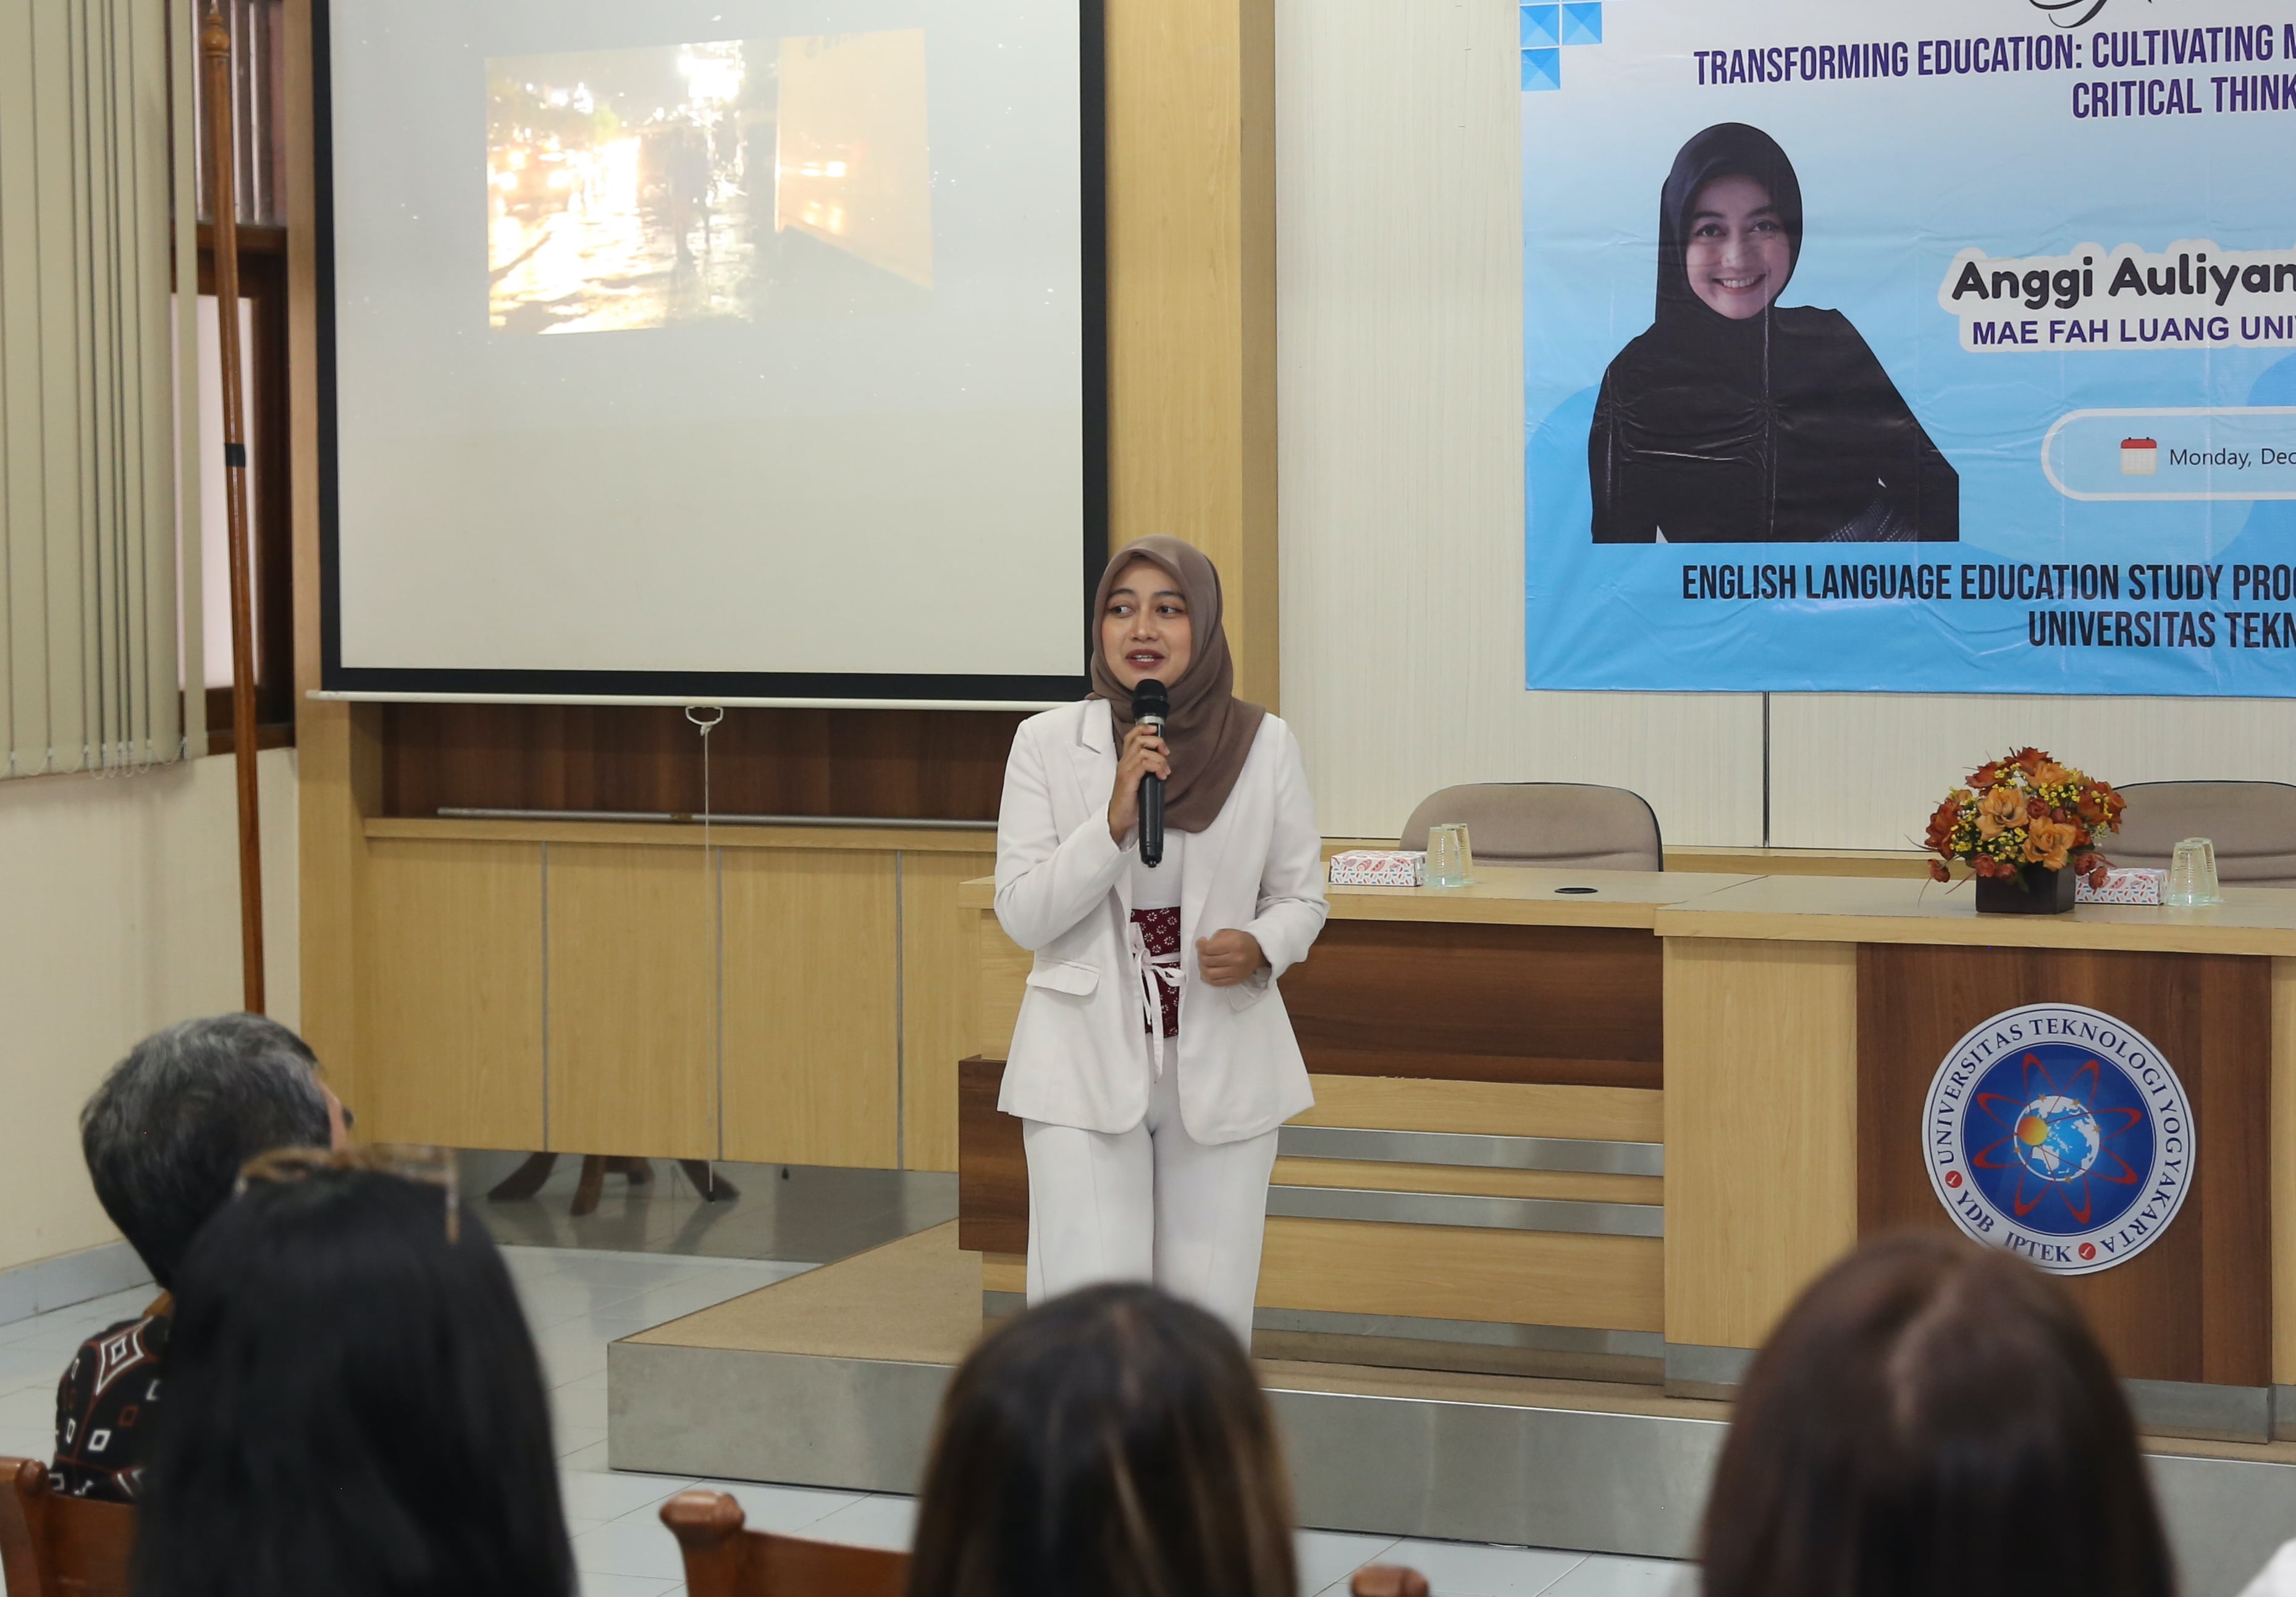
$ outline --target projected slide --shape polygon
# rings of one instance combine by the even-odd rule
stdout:
[[[487,63],[489,320],[494,330],[512,334],[611,332],[705,321],[903,310],[933,283],[924,30],[910,29],[858,34],[684,43],[490,59]]]
[[[753,697],[1039,704],[1081,692],[1086,548],[1103,535],[1106,433],[1100,344],[1096,142],[1088,138],[1084,62],[1100,43],[1070,0],[319,0],[328,68],[328,299],[321,323],[335,379],[321,476],[325,684],[340,691]]]
[[[795,229],[926,289],[932,286],[923,33],[909,31],[783,40],[781,48],[775,228]]]

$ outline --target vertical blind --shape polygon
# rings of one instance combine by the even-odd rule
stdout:
[[[283,181],[285,164],[284,125],[278,112],[284,101],[284,0],[221,0],[220,10],[231,39],[234,190],[236,216],[242,225],[282,226],[286,221]],[[205,104],[207,85],[202,63],[192,90],[198,105],[193,133],[200,180],[195,201],[200,222],[211,221],[211,197],[203,178],[208,170],[210,123]],[[205,0],[189,0],[196,38],[198,19],[205,15]]]
[[[169,81],[166,0],[0,0],[0,776],[136,768],[180,757],[169,225]]]

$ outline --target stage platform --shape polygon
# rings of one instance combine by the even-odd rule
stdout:
[[[1261,1359],[1260,1366],[1284,1433],[1302,1525],[1316,1528],[1676,1558],[1690,1554],[1710,1473],[1727,1425],[1727,1404],[1667,1396],[1655,1387]],[[609,1347],[609,1460],[613,1468],[902,1494],[916,1489],[940,1392],[981,1328],[981,1256],[959,1250],[948,1224],[627,1338]],[[2145,1444],[2176,1544],[2185,1597],[2231,1597],[2296,1528],[2296,1445],[2150,1439]]]

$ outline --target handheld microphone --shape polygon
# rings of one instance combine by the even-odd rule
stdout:
[[[1141,779],[1138,790],[1138,846],[1141,863],[1152,868],[1160,864],[1164,854],[1164,820],[1165,779],[1147,774]],[[1169,699],[1164,684],[1153,679],[1144,679],[1135,687],[1132,706],[1135,722],[1148,725],[1160,735],[1169,711]]]

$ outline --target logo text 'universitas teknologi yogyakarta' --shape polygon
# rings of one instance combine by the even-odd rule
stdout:
[[[1975,1241],[2009,1249],[2051,1274],[2086,1274],[2123,1264],[2159,1239],[2179,1211],[2196,1172],[2196,1128],[2184,1085],[2157,1047],[2134,1028],[2111,1015],[2074,1004],[2040,1003],[2004,1011],[1971,1029],[1942,1060],[1929,1087],[1921,1129],[1932,1191],[1960,1228]]]

